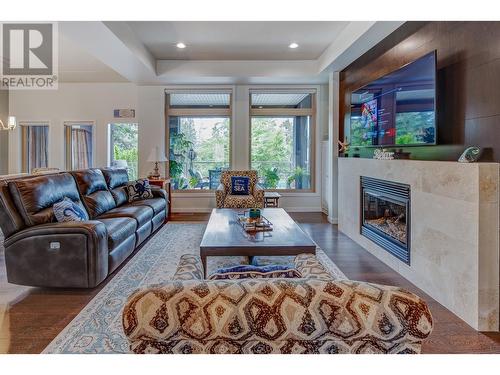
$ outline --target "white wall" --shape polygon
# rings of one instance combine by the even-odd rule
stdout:
[[[153,164],[146,161],[150,151],[155,145],[163,149],[165,140],[165,112],[164,107],[165,89],[176,88],[172,86],[138,86],[128,83],[81,83],[67,84],[61,83],[58,90],[50,91],[16,91],[11,93],[9,106],[11,115],[16,116],[19,124],[25,121],[49,121],[49,166],[65,169],[64,150],[64,121],[94,121],[96,141],[95,150],[95,166],[99,167],[107,165],[107,124],[116,121],[113,117],[113,109],[124,108],[136,108],[136,119],[122,119],[122,122],[139,122],[139,174],[145,176],[152,170]],[[316,193],[302,193],[298,192],[282,193],[281,206],[292,211],[321,211],[321,152],[320,141],[328,135],[328,90],[328,85],[285,86],[291,88],[316,88],[318,92],[317,102],[318,104],[316,130],[316,163],[315,180]],[[249,147],[250,123],[248,99],[250,88],[265,88],[270,86],[218,86],[233,89],[232,154],[232,169],[245,169],[249,167]],[[192,193],[181,192],[173,194],[173,210],[177,212],[201,212],[208,211],[216,205],[213,192],[199,192]],[[9,154],[9,173],[19,173],[21,168],[20,127],[10,133]]]
[[[8,138],[9,136],[8,131],[0,130],[0,175],[8,174]],[[4,124],[7,124],[8,119],[9,107],[9,91],[5,90],[0,90],[0,118]]]
[[[49,121],[49,167],[65,169],[65,152],[64,121],[91,121],[95,123],[94,133],[95,141],[94,166],[98,167],[107,166],[107,124],[117,121],[113,117],[113,109],[126,108],[137,108],[137,88],[134,84],[126,83],[89,83],[67,84],[61,83],[58,90],[19,90],[10,92],[9,113],[17,117],[18,125],[30,121]],[[9,173],[19,173],[21,169],[21,131],[19,125],[16,130],[10,132],[9,147]],[[129,121],[134,122],[138,120],[119,119],[123,122]]]
[[[328,222],[335,224],[338,222],[339,211],[338,208],[338,154],[338,139],[340,125],[339,112],[339,72],[332,72],[329,76],[329,85],[328,120],[328,129],[330,149],[328,157],[330,161],[329,168],[329,174],[330,178],[329,187],[330,187],[329,191],[324,193],[329,195],[328,204]]]

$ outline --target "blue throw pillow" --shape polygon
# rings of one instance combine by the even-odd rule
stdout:
[[[255,278],[301,278],[302,276],[298,270],[292,267],[285,265],[270,265],[264,266],[242,265],[218,269],[214,274],[210,275],[209,280],[216,280],[238,279]]]
[[[148,179],[139,179],[135,181],[130,181],[127,185],[128,198],[129,202],[133,202],[133,201],[153,198],[152,191]]]
[[[234,195],[249,195],[249,177],[241,176],[231,176],[231,194]]]
[[[53,205],[53,209],[57,222],[85,221],[89,219],[87,212],[79,205],[75,203],[69,198],[65,197],[62,201],[58,202]]]

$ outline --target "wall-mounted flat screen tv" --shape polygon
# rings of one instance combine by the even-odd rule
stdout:
[[[436,144],[436,50],[397,70],[380,78],[353,92],[351,96],[351,106],[350,129],[347,139],[351,146],[383,146],[432,145]]]

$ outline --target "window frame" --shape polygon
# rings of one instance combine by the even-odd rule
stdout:
[[[75,121],[64,121],[63,124],[64,128],[65,148],[65,166],[68,171],[72,170],[72,143],[71,130],[73,125],[80,125],[91,126],[92,130],[92,146],[91,144],[92,152],[92,157],[91,164],[90,168],[94,168],[96,159],[95,152],[96,152],[95,121],[91,120],[79,121]]]
[[[317,112],[317,103],[318,89],[312,88],[269,89],[256,88],[249,90],[248,102],[249,112],[249,128],[248,140],[249,152],[248,156],[249,168],[252,169],[252,117],[279,117],[310,116],[310,165],[310,189],[264,189],[265,191],[281,193],[290,193],[305,194],[316,193],[316,149],[317,145],[316,134]],[[272,94],[287,93],[296,93],[298,92],[311,94],[311,108],[252,108],[252,94],[259,93],[268,93]]]
[[[191,89],[170,89],[165,90],[165,151],[167,158],[170,152],[170,136],[169,121],[170,117],[229,117],[229,167],[231,170],[233,163],[232,153],[233,147],[233,102],[234,96],[232,88],[208,89],[201,89],[193,88]],[[229,94],[229,108],[170,108],[170,94],[175,94],[177,93],[203,93],[207,94],[214,93],[219,93]],[[187,193],[192,194],[194,193],[206,195],[213,195],[215,190],[211,189],[172,189],[172,192],[184,194]],[[165,174],[170,180],[170,161],[167,161],[165,167],[166,169]]]
[[[21,172],[31,174],[31,170],[29,170],[28,161],[28,156],[27,139],[28,135],[26,127],[39,126],[45,126],[48,128],[47,143],[48,152],[47,163],[47,168],[49,168],[50,162],[50,134],[51,130],[50,121],[46,120],[30,120],[28,121],[19,121],[19,125],[21,132]]]

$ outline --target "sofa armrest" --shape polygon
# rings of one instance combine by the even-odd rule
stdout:
[[[8,280],[12,283],[24,285],[52,287],[80,287],[87,288],[96,286],[108,276],[108,245],[107,230],[102,222],[91,220],[93,221],[52,223],[30,227],[16,233],[5,240],[5,258]]]
[[[215,192],[216,196],[216,207],[219,208],[224,208],[224,202],[226,195],[226,193],[224,184],[220,183],[218,187]]]
[[[181,256],[175,275],[171,278],[174,280],[204,280],[204,275],[202,262],[200,257],[196,255],[186,254]]]
[[[162,198],[166,200],[169,204],[168,199],[168,195],[166,191],[158,186],[151,185],[151,190],[154,198]]]
[[[130,297],[123,310],[122,321],[125,334],[130,343],[130,349],[136,353],[361,353],[419,353],[423,340],[429,336],[432,330],[432,317],[426,303],[417,296],[399,288],[346,280],[332,281],[313,279],[268,279],[261,281],[252,280],[208,281],[179,281],[137,292]]]
[[[253,190],[253,194],[256,204],[256,208],[264,208],[264,195],[265,191],[264,190],[260,185],[256,184],[255,185]]]

